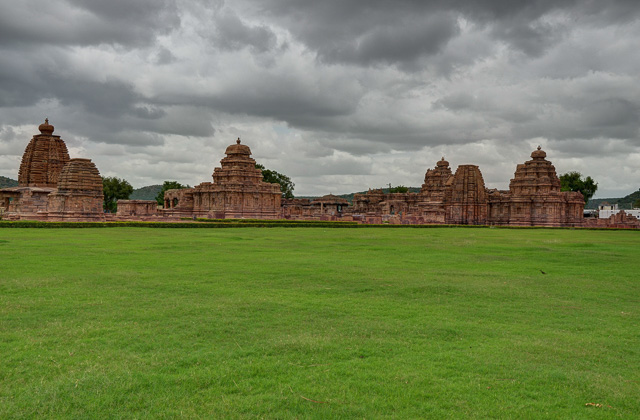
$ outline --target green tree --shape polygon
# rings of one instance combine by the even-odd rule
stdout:
[[[103,207],[107,212],[114,213],[117,209],[117,199],[128,199],[133,190],[133,188],[129,182],[124,179],[122,179],[115,177],[102,177],[103,185],[103,194],[104,198]]]
[[[636,199],[638,200],[635,200],[633,204],[633,208],[640,208],[640,199]]]
[[[389,192],[390,193],[407,193],[409,189],[410,188],[401,185],[400,186],[392,187],[390,187]]]
[[[582,174],[574,171],[560,175],[561,191],[576,191],[582,193],[586,204],[593,195],[594,195],[597,190],[598,184],[589,176],[583,178]]]
[[[188,185],[183,185],[176,181],[164,181],[162,188],[158,193],[156,197],[156,201],[157,201],[159,205],[163,206],[164,204],[164,195],[167,190],[176,189],[190,188],[190,186]]]
[[[293,192],[295,185],[288,176],[279,173],[265,168],[262,164],[256,164],[255,167],[261,170],[263,177],[263,181],[269,183],[276,183],[280,184],[281,189],[283,198],[294,198]]]

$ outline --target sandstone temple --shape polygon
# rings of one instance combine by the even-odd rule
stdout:
[[[101,177],[95,165],[90,159],[70,158],[66,145],[60,136],[53,135],[54,128],[47,119],[39,127],[40,134],[34,135],[24,151],[18,175],[18,187],[0,189],[0,207],[9,219],[29,219],[55,221],[91,221],[104,220],[103,207],[103,186]]]
[[[70,158],[64,141],[54,133],[54,127],[46,120],[39,127],[40,134],[34,135],[24,151],[18,175],[19,187],[0,189],[0,209],[5,219],[14,220],[26,219],[52,221],[185,220],[196,218],[225,219],[234,218],[353,221],[369,224],[455,224],[524,226],[575,227],[585,226],[640,227],[640,222],[633,216],[619,215],[608,220],[587,221],[583,218],[584,200],[579,192],[562,192],[555,168],[546,158],[546,153],[539,147],[531,153],[531,159],[517,165],[508,190],[487,189],[479,166],[468,164],[458,166],[454,172],[444,157],[426,172],[421,190],[416,193],[386,193],[378,189],[355,195],[352,203],[331,194],[315,199],[284,199],[278,185],[264,182],[249,147],[238,140],[227,148],[219,166],[213,170],[211,182],[204,182],[192,188],[165,191],[164,206],[159,208],[155,201],[135,200],[119,200],[117,214],[104,214],[102,205],[103,197],[101,174],[90,159]]]
[[[204,182],[192,188],[170,190],[165,193],[165,213],[169,215],[193,217],[192,216],[218,219],[233,218],[274,219],[281,218],[281,193],[279,185],[263,182],[261,170],[256,168],[256,162],[251,156],[251,151],[248,146],[241,144],[239,137],[235,144],[228,146],[225,152],[226,157],[221,160],[221,167],[215,168],[212,177],[214,182]]]

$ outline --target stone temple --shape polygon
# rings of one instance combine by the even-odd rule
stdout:
[[[251,156],[251,151],[248,146],[241,144],[239,137],[235,144],[228,146],[225,152],[226,157],[221,160],[221,166],[214,169],[212,176],[214,182],[204,182],[192,188],[176,190],[170,190],[165,193],[165,214],[178,216],[197,217],[205,217],[218,219],[233,218],[276,219],[281,217],[281,191],[279,185],[263,182],[261,170],[256,168],[256,162]]]
[[[331,194],[315,199],[283,199],[279,185],[264,182],[249,147],[238,140],[226,148],[225,155],[213,172],[211,182],[204,182],[192,188],[166,191],[164,198],[164,208],[158,208],[155,201],[133,200],[119,200],[117,214],[105,214],[102,209],[103,194],[100,173],[90,159],[70,158],[63,140],[53,133],[55,128],[46,120],[39,127],[40,133],[34,136],[26,147],[19,170],[19,186],[0,190],[0,215],[9,220],[29,219],[55,221],[136,220],[178,220],[197,217],[217,219],[242,218],[265,219],[354,221],[369,224],[449,224],[575,227],[590,225],[602,227],[640,227],[640,222],[632,216],[621,215],[611,219],[585,222],[583,215],[584,201],[581,193],[560,191],[560,181],[554,167],[540,147],[532,152],[530,160],[517,165],[508,190],[487,189],[479,166],[469,164],[460,165],[453,172],[449,163],[443,158],[426,171],[421,190],[416,193],[386,193],[378,189],[355,195],[352,203]]]
[[[47,119],[39,127],[40,134],[34,135],[24,151],[18,175],[18,187],[0,189],[0,206],[8,219],[29,219],[55,221],[87,221],[104,220],[102,179],[94,163],[89,159],[70,159],[66,145],[60,136],[53,135],[54,127]]]

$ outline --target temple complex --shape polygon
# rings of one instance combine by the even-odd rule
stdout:
[[[118,214],[104,215],[102,181],[96,165],[89,159],[70,158],[64,141],[54,133],[54,127],[47,120],[39,126],[40,134],[34,135],[24,151],[18,175],[19,187],[0,189],[0,210],[6,220],[27,219],[61,221],[130,220],[178,220],[186,218],[226,219],[230,218],[355,221],[359,223],[546,226],[640,227],[640,220],[624,213],[605,219],[583,220],[584,199],[580,192],[563,192],[554,166],[546,158],[546,153],[539,147],[531,153],[531,159],[517,166],[508,190],[487,189],[479,166],[467,164],[458,166],[454,173],[444,157],[433,168],[426,171],[421,190],[416,193],[386,193],[378,189],[355,195],[352,202],[331,194],[314,199],[283,199],[279,184],[265,183],[248,146],[241,143],[240,139],[226,148],[225,155],[213,172],[211,182],[204,182],[192,188],[168,190],[164,194],[164,209],[158,209],[156,201],[136,200],[118,200]]]
[[[360,220],[365,223],[448,224],[542,226],[582,226],[584,202],[582,195],[576,192],[561,192],[559,179],[554,166],[546,159],[546,153],[539,147],[531,155],[531,160],[517,166],[509,191],[490,190],[486,188],[480,169],[475,165],[460,165],[453,175],[448,163],[444,158],[436,164],[436,168],[427,170],[421,191],[417,193],[399,193],[385,194],[380,190],[371,190],[365,194],[356,194],[350,213],[355,220]]]

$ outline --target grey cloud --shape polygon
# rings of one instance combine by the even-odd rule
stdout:
[[[170,50],[164,47],[160,47],[155,57],[155,63],[159,65],[164,65],[174,63],[177,59]]]
[[[456,19],[463,17],[480,30],[488,26],[493,38],[529,56],[536,57],[560,41],[568,29],[562,22],[550,23],[545,17],[562,11],[570,18],[576,15],[593,20],[598,26],[632,20],[640,14],[640,9],[633,0],[615,0],[610,2],[567,0],[534,0],[525,2],[505,0],[400,0],[392,2],[377,0],[346,1],[340,0],[308,1],[292,0],[264,0],[260,12],[287,28],[290,32],[323,60],[330,63],[348,63],[366,66],[384,63],[398,65],[402,70],[417,71],[420,67],[420,59],[433,56],[441,51],[447,43],[459,35]]]
[[[226,86],[219,93],[204,95],[198,92],[190,92],[186,94],[162,94],[154,99],[158,104],[176,105],[194,104],[229,114],[243,114],[262,117],[268,117],[287,122],[296,126],[304,126],[308,124],[317,124],[324,119],[350,114],[354,112],[362,93],[362,88],[357,81],[326,77],[319,77],[306,81],[306,75],[279,73],[281,74],[261,73],[253,76],[253,78],[240,85],[234,83]]]
[[[562,27],[556,26],[539,22],[530,23],[524,22],[515,22],[508,24],[499,24],[494,27],[492,34],[497,38],[501,39],[509,44],[513,48],[522,52],[528,56],[537,57],[541,55],[550,47],[558,42],[567,31]]]
[[[49,96],[57,98],[63,105],[81,105],[87,112],[107,117],[118,117],[130,112],[135,112],[140,116],[144,113],[143,108],[136,108],[135,104],[142,99],[131,84],[112,78],[102,82],[90,80],[71,79],[58,74],[44,73],[43,78],[46,82],[46,88],[41,91],[43,97]]]
[[[135,46],[149,44],[155,41],[157,35],[167,33],[178,26],[180,21],[174,0],[111,0],[107,1],[95,0],[69,0],[65,2],[53,2],[42,0],[29,0],[17,2],[1,0],[0,8],[0,45],[15,45],[21,48],[25,44],[82,45],[114,44]]]
[[[255,53],[262,53],[270,50],[277,45],[277,37],[270,28],[264,25],[253,26],[246,24],[233,12],[224,9],[216,17],[213,23],[213,33],[212,38],[216,46],[225,50],[236,50],[246,47],[250,47]]]
[[[549,146],[559,152],[558,157],[575,159],[577,157],[590,157],[605,156],[610,157],[615,156],[622,157],[636,152],[638,145],[625,140],[613,139],[606,139],[598,138],[596,139],[571,139],[553,140],[549,141]]]
[[[413,62],[421,57],[435,54],[440,51],[449,40],[459,33],[455,16],[448,14],[429,15],[422,19],[408,19],[404,22],[395,22],[382,26],[374,27],[354,39],[344,39],[337,45],[326,46],[319,50],[321,59],[331,62],[354,63],[366,65],[381,63],[390,64],[401,63],[405,66],[411,66]]]
[[[637,136],[640,122],[639,119],[640,103],[635,103],[626,99],[618,98],[608,98],[595,101],[586,105],[583,115],[583,121],[591,127],[595,128],[600,126],[604,131],[611,129],[610,137],[619,138],[628,138]],[[617,135],[612,135],[615,131]]]
[[[47,115],[68,144],[98,161],[102,150],[115,150],[101,162],[100,170],[135,179],[165,178],[163,171],[174,169],[189,182],[206,180],[229,140],[249,132],[248,142],[256,152],[269,141],[269,165],[291,175],[312,171],[314,176],[293,178],[300,190],[328,183],[368,186],[367,175],[406,176],[405,156],[429,156],[444,149],[450,162],[480,163],[484,174],[507,184],[516,164],[525,160],[537,143],[563,157],[566,166],[583,164],[592,154],[621,156],[639,153],[640,67],[636,52],[640,28],[637,1],[554,0],[538,1],[459,0],[415,1],[276,0],[219,2],[183,0],[169,1],[56,1],[26,0],[19,2],[0,1],[0,124],[12,126],[38,124]],[[593,176],[623,169],[593,165]],[[16,146],[8,146],[9,130],[0,136],[5,156]],[[268,133],[275,124],[287,126],[286,133]],[[430,160],[420,170],[419,180],[434,162]],[[313,144],[297,148],[303,137]],[[32,132],[20,142],[22,152]],[[172,160],[184,166],[171,168]]]
[[[132,113],[136,116],[143,119],[157,119],[161,118],[166,115],[166,111],[162,109],[153,106],[145,105],[137,106],[132,108]]]

